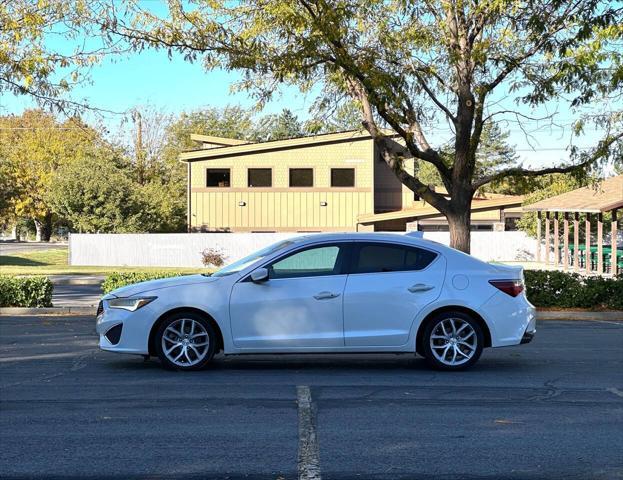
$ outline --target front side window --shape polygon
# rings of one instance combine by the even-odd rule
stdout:
[[[335,245],[329,245],[310,248],[295,253],[277,261],[268,267],[269,273],[269,277],[277,279],[330,275],[341,274],[341,263],[340,259],[341,255],[342,247]]]
[[[294,242],[290,240],[286,240],[275,243],[238,260],[237,261],[226,266],[211,275],[215,277],[227,276],[238,272],[267,256],[271,255],[280,250],[290,247]]]
[[[355,168],[332,168],[331,171],[331,187],[355,187]]]
[[[382,244],[363,244],[356,251],[354,260],[353,273],[371,273],[401,271],[408,271],[421,270],[425,268],[436,258],[437,254],[428,250],[412,247]]]
[[[248,168],[248,187],[272,187],[272,169],[268,168]]]
[[[206,169],[206,187],[230,187],[230,169]]]
[[[313,187],[313,168],[291,168],[289,171],[289,187]]]

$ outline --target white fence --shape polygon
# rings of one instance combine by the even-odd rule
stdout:
[[[192,234],[71,234],[69,240],[69,260],[71,265],[106,266],[147,266],[170,267],[201,267],[201,252],[206,248],[213,248],[222,252],[227,263],[242,257],[258,249],[280,240],[304,234],[294,233],[194,233]],[[535,258],[536,242],[522,232],[472,232],[472,255],[486,261],[529,261]],[[449,232],[426,232],[423,237],[445,244],[449,244]]]

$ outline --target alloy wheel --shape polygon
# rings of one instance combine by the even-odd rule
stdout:
[[[209,335],[206,329],[199,321],[189,318],[181,318],[172,322],[165,330],[162,335],[161,345],[163,353],[172,364],[182,367],[187,367],[195,365],[202,361],[208,353],[210,344]]]
[[[455,367],[466,363],[475,355],[478,345],[478,337],[474,329],[470,323],[463,319],[459,318],[447,318],[440,321],[433,330],[430,336],[430,347],[432,353],[438,361],[445,365]]]

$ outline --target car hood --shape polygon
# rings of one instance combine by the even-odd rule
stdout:
[[[146,292],[165,288],[202,283],[211,283],[219,280],[219,277],[211,277],[199,274],[195,275],[189,275],[146,281],[125,286],[114,290],[108,293],[104,298],[121,297],[131,297]]]

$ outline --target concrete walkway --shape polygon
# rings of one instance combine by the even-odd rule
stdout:
[[[55,307],[88,307],[97,305],[103,293],[101,287],[102,283],[106,277],[102,276],[69,275],[50,275],[49,277],[54,286],[52,302]]]

